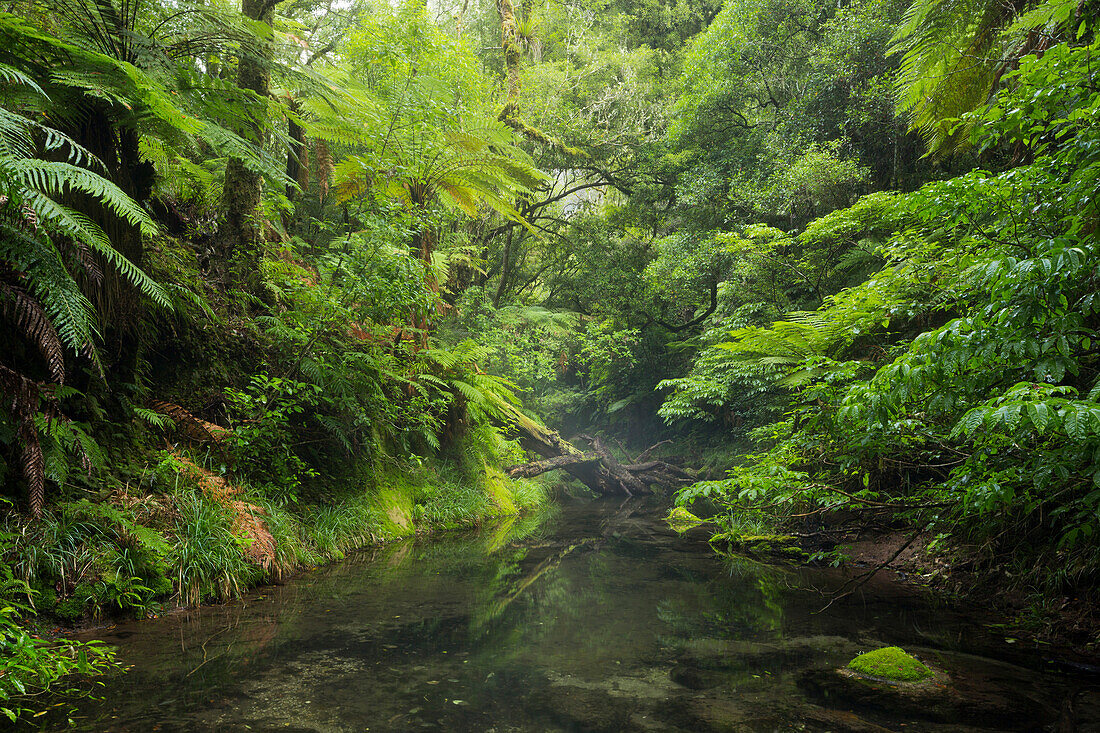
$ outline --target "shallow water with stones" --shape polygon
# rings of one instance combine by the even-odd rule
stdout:
[[[827,595],[846,580],[839,570],[777,566],[717,557],[707,544],[705,530],[677,536],[660,518],[667,507],[643,502],[565,500],[543,515],[507,520],[475,531],[403,541],[355,554],[343,562],[302,574],[282,586],[261,589],[241,601],[120,625],[91,635],[116,646],[130,673],[107,682],[100,701],[81,704],[75,729],[94,731],[848,731],[1100,730],[1100,678],[1056,672],[1039,651],[1008,642],[969,613],[939,605],[911,587],[884,578],[822,611]],[[832,696],[806,680],[842,665],[857,653],[884,645],[900,645],[947,673],[967,697],[957,715]]]

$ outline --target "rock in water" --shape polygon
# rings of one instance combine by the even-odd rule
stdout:
[[[864,676],[896,682],[917,682],[933,676],[933,671],[916,658],[895,646],[878,649],[855,657],[848,665],[848,669]]]

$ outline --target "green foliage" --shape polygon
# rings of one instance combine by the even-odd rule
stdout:
[[[0,712],[14,723],[35,717],[42,712],[36,697],[49,693],[62,700],[87,695],[91,688],[82,678],[111,671],[117,668],[113,650],[98,642],[81,642],[65,639],[44,640],[28,630],[26,624],[36,613],[33,602],[39,594],[24,580],[13,575],[14,566],[7,561],[22,541],[18,534],[0,528],[0,552],[5,560],[0,566]]]
[[[896,81],[898,111],[908,116],[912,128],[920,131],[933,152],[948,153],[969,142],[970,132],[982,134],[974,125],[981,117],[970,114],[987,103],[1006,73],[1011,76],[1013,67],[1022,57],[1049,44],[1044,38],[1057,38],[1067,30],[1078,30],[1076,35],[1079,39],[1086,29],[1082,18],[1078,29],[1073,21],[1078,9],[1070,0],[1050,0],[1009,5],[981,0],[915,0],[908,9],[894,37],[891,52],[902,55],[902,63]]]
[[[982,544],[990,564],[1013,558],[1018,572],[1052,592],[1077,592],[1091,587],[1100,566],[1094,543],[1100,499],[1100,449],[1094,347],[1097,324],[1095,245],[1096,124],[1092,116],[1076,112],[1099,103],[1086,79],[1095,46],[1066,42],[1021,62],[1009,85],[974,122],[986,135],[974,137],[982,145],[1022,145],[1034,150],[1034,161],[997,174],[980,171],[929,184],[880,208],[860,227],[893,232],[875,251],[888,264],[865,281],[830,298],[812,315],[791,314],[767,328],[742,329],[724,348],[726,359],[753,366],[787,397],[786,418],[754,433],[763,452],[747,457],[722,481],[698,484],[680,493],[682,503],[707,497],[732,512],[768,505],[779,514],[880,507],[950,534],[957,542]],[[716,385],[676,383],[682,392],[694,388],[698,404],[725,393],[730,381]],[[816,235],[852,215],[839,212],[806,229]],[[690,414],[683,394],[668,402],[668,417]],[[707,366],[713,379],[737,379],[737,372]]]
[[[244,390],[227,390],[226,396],[235,424],[231,425],[232,431],[224,443],[232,457],[234,470],[248,476],[251,483],[271,498],[283,503],[296,503],[301,482],[318,475],[292,448],[294,438],[291,428],[305,411],[317,409],[323,387],[315,383],[300,382],[261,374],[252,377]]]
[[[0,606],[0,682],[0,712],[14,723],[35,717],[41,713],[34,698],[45,693],[71,698],[88,694],[87,684],[77,681],[76,677],[104,674],[119,667],[115,660],[113,650],[99,642],[82,642],[64,639],[48,640],[31,635],[20,623],[21,615],[33,613],[30,608],[13,600],[5,589],[3,602]]]
[[[58,614],[67,616],[70,622],[120,611],[128,611],[139,616],[144,615],[158,597],[164,598],[171,589],[171,583],[165,584],[169,544],[162,534],[139,523],[134,514],[109,504],[81,500],[61,504],[44,514],[36,526],[11,535],[13,540],[6,550],[6,558],[17,577],[36,588],[56,587],[60,590],[53,599],[58,605]]]
[[[0,476],[8,493],[26,492],[39,523],[5,515],[4,565],[34,590],[40,608],[66,620],[237,596],[250,583],[342,555],[368,542],[472,523],[544,502],[541,483],[507,481],[501,469],[525,456],[496,426],[545,416],[564,432],[601,426],[633,445],[682,436],[709,479],[680,492],[679,503],[713,508],[724,538],[771,535],[785,515],[885,512],[976,548],[980,567],[1015,556],[1020,578],[1069,595],[1097,585],[1100,490],[1095,193],[1100,174],[1092,8],[1059,0],[1010,6],[954,0],[863,0],[695,0],[519,5],[515,40],[499,48],[500,18],[492,3],[435,23],[424,5],[354,2],[337,14],[285,3],[269,27],[220,4],[45,0],[24,18],[0,14],[0,377]],[[911,122],[940,150],[972,148],[949,162],[927,160]],[[225,204],[243,196],[256,217],[217,223]],[[225,183],[244,167],[247,191]],[[237,225],[257,235],[228,242]]]
[[[197,605],[204,600],[213,599],[224,601],[238,596],[241,592],[262,577],[260,570],[248,562],[241,551],[245,539],[234,535],[231,528],[231,518],[225,508],[200,494],[184,491],[175,496],[175,505],[179,516],[174,529],[175,541],[169,561],[175,575],[176,593],[180,600],[190,605]]]
[[[349,551],[390,536],[386,529],[392,530],[392,523],[386,515],[384,500],[364,495],[334,506],[317,507],[309,516],[307,530],[309,542],[315,547],[319,557],[341,558]]]

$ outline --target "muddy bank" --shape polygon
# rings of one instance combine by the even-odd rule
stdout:
[[[872,578],[878,581],[896,582],[913,588],[915,592],[928,592],[966,609],[976,620],[1002,636],[1006,644],[1038,651],[1056,668],[1100,676],[1100,609],[1086,599],[1064,597],[1052,598],[1040,609],[1035,606],[1035,589],[1023,588],[1003,571],[996,572],[980,569],[970,548],[956,549],[950,558],[936,545],[934,534],[926,532],[918,534],[897,530],[850,533],[823,545],[817,538],[801,538],[800,546],[810,553],[829,548],[853,581],[853,589]]]

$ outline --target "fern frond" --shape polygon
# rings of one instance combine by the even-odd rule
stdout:
[[[158,429],[170,429],[176,426],[171,417],[162,414],[154,410],[140,407],[134,407],[133,411],[136,418]]]
[[[52,381],[59,384],[63,384],[65,377],[65,369],[63,347],[61,340],[48,315],[39,302],[22,289],[0,281],[0,301],[4,315],[13,321],[24,337],[35,345],[45,362]]]
[[[93,306],[83,294],[61,260],[58,251],[42,236],[37,236],[0,221],[0,258],[12,264],[19,271],[26,274],[32,293],[43,306],[62,341],[75,352],[86,354],[97,365],[98,361],[93,345],[98,337]]]
[[[449,385],[459,393],[469,402],[479,404],[486,401],[486,396],[481,390],[465,381],[461,380],[450,380]]]
[[[171,308],[171,303],[163,288],[112,246],[106,236],[100,228],[84,215],[61,205],[37,191],[27,191],[27,200],[35,211],[44,221],[48,221],[62,233],[77,239],[86,244],[101,255],[146,295],[162,307]]]

